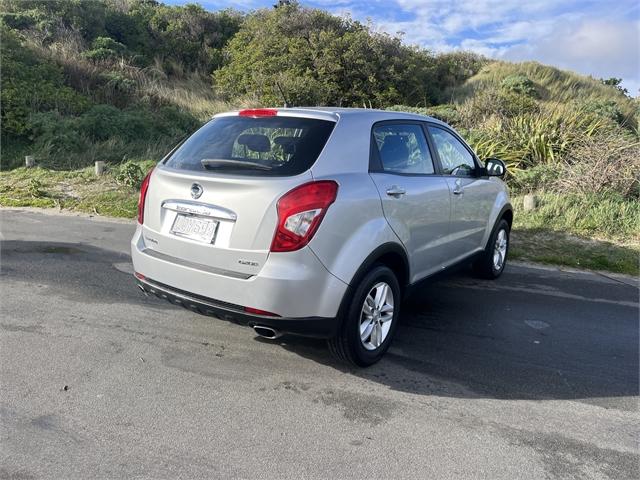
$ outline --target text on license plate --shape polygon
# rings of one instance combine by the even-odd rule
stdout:
[[[219,222],[209,218],[205,218],[188,215],[178,214],[175,219],[170,233],[180,236],[207,243],[211,243],[214,241],[217,228]]]

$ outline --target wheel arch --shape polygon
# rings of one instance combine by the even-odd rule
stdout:
[[[511,229],[513,220],[513,209],[511,203],[506,203],[501,209],[498,214],[489,233],[485,242],[485,251],[488,246],[488,243],[501,220],[505,219],[509,225],[509,229]]]
[[[513,209],[510,203],[509,203],[504,206],[503,207],[499,214],[497,218],[496,223],[499,222],[500,219],[504,218],[507,222],[509,224],[509,228],[511,229],[513,221]]]
[[[409,275],[409,264],[406,251],[403,247],[396,243],[388,242],[378,247],[366,257],[354,275],[349,283],[350,286],[355,287],[361,278],[376,264],[382,264],[390,268],[395,273],[402,290],[408,285]]]
[[[351,298],[360,281],[373,266],[378,264],[382,264],[390,268],[396,276],[400,285],[401,293],[402,298],[409,285],[409,274],[410,276],[408,257],[405,249],[400,244],[392,242],[387,242],[377,247],[366,257],[348,283],[348,287],[342,298],[338,312],[338,328],[341,328],[345,320],[345,316],[348,309]]]

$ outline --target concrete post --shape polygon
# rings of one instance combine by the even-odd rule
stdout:
[[[31,168],[35,166],[35,160],[33,156],[29,155],[27,156],[25,156],[25,164],[27,168]]]
[[[536,209],[537,205],[537,199],[535,195],[533,194],[528,194],[524,196],[524,210],[527,211],[532,211]]]
[[[95,161],[95,174],[96,176],[100,176],[104,174],[105,166],[105,162],[103,161]]]

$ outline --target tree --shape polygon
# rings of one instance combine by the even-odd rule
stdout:
[[[227,64],[214,73],[214,81],[219,91],[230,98],[241,96],[255,96],[262,104],[369,106],[383,106],[395,104],[427,105],[434,99],[429,85],[432,77],[432,56],[429,52],[402,45],[401,39],[386,34],[373,32],[366,26],[350,19],[337,17],[321,10],[302,7],[295,2],[280,2],[276,8],[259,10],[247,18],[225,51]]]
[[[628,96],[628,90],[621,85],[621,84],[623,80],[622,78],[610,77],[612,78],[604,79],[600,79],[601,83],[615,88],[623,94]]]

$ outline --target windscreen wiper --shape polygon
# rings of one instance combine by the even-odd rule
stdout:
[[[215,159],[204,159],[200,161],[204,168],[208,168],[214,169],[218,168],[241,169],[249,169],[272,170],[272,166],[265,165],[260,163],[243,160]]]

